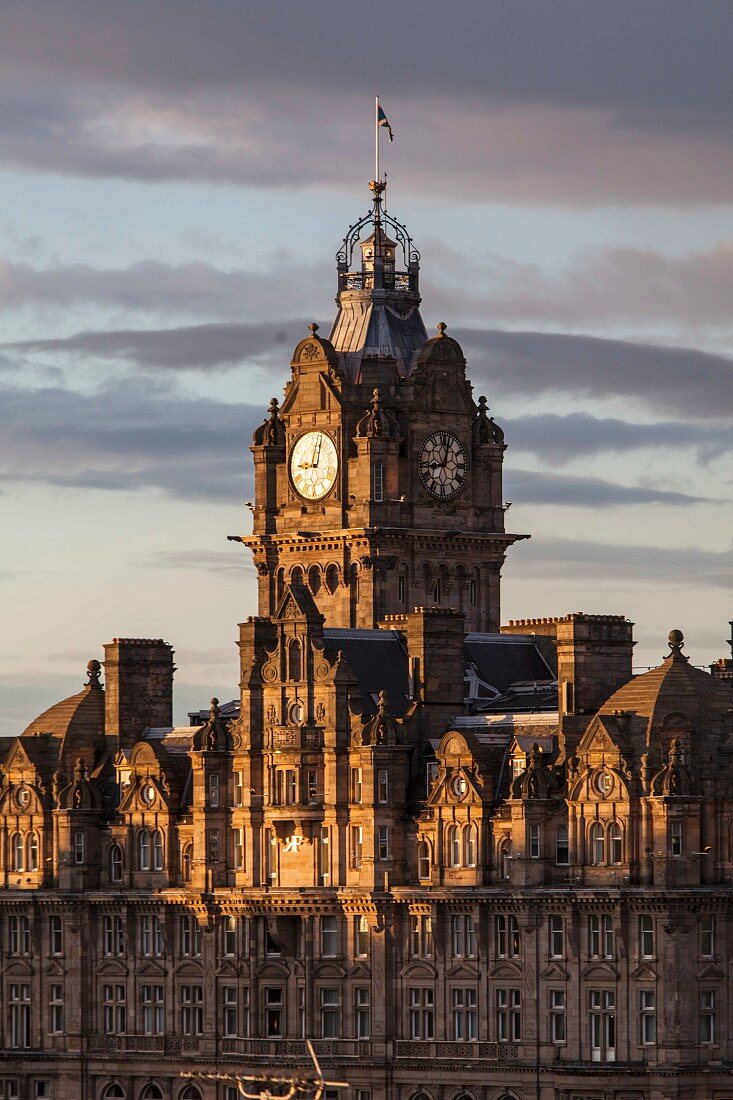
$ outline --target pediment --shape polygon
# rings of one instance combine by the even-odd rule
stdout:
[[[4,766],[6,773],[10,772],[13,768],[18,768],[25,769],[29,767],[33,767],[32,763],[22,744],[22,740],[18,739],[13,744],[4,762]]]
[[[402,977],[409,977],[415,979],[432,979],[436,977],[436,970],[432,965],[422,961],[414,961],[402,969]]]
[[[468,979],[476,979],[478,972],[478,967],[462,960],[452,967],[446,970],[446,976],[453,978],[460,978],[464,977]]]
[[[285,963],[272,960],[268,960],[258,969],[257,973],[259,977],[268,978],[287,979],[290,975],[290,971]]]
[[[648,962],[642,962],[629,974],[633,979],[644,980],[656,980],[658,976],[656,971]]]
[[[606,963],[595,962],[589,964],[581,973],[581,978],[586,979],[616,981],[618,978],[618,972],[614,967]]]
[[[490,971],[490,976],[497,978],[502,978],[520,979],[522,974],[521,967],[516,963],[506,960],[497,963]]]
[[[351,969],[347,972],[349,977],[364,978],[371,978],[371,972],[370,968],[360,961],[355,963]]]
[[[49,959],[45,971],[46,975],[63,977],[64,973],[64,969],[59,959],[54,957]]]
[[[187,960],[176,967],[174,971],[176,977],[181,977],[200,978],[203,974],[203,968],[202,964],[189,960]]]
[[[33,971],[30,963],[21,959],[12,961],[6,968],[4,973],[8,976],[17,976],[28,977],[32,976]]]
[[[99,965],[96,972],[99,976],[122,977],[126,977],[128,973],[128,969],[121,961],[109,959]]]
[[[145,961],[136,969],[136,975],[142,977],[160,978],[165,977],[167,972],[164,966],[154,960],[150,959]]]
[[[698,976],[698,980],[703,981],[715,981],[723,979],[725,977],[725,973],[714,964],[710,963],[701,970]]]
[[[240,968],[230,961],[232,960],[227,959],[220,964],[216,972],[218,976],[226,978],[238,978],[240,975]]]
[[[576,750],[578,754],[590,752],[619,753],[619,748],[604,724],[601,717],[597,716],[581,739]]]
[[[541,978],[547,980],[555,980],[564,981],[568,979],[568,974],[564,967],[553,961],[539,973]]]
[[[313,976],[316,978],[342,978],[346,977],[346,972],[343,967],[336,963],[332,962],[326,962],[314,967]]]

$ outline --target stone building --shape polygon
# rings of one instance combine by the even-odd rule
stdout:
[[[338,259],[338,314],[329,340],[312,329],[294,351],[291,379],[254,437],[254,534],[243,539],[258,566],[259,614],[240,625],[240,698],[172,726],[173,650],[161,639],[114,639],[88,667],[88,684],[0,746],[0,1100],[235,1100],[231,1083],[182,1079],[181,1070],[232,1073],[305,1067],[307,1036],[332,1076],[348,1081],[355,1100],[730,1100],[733,841],[733,694],[728,660],[705,672],[690,664],[677,630],[659,667],[634,677],[632,624],[621,616],[576,614],[511,622],[500,630],[499,580],[506,551],[520,536],[505,533],[501,478],[505,437],[467,381],[463,351],[442,326],[428,339],[419,312],[419,259],[405,228],[383,212],[381,183],[369,214],[350,230]]]

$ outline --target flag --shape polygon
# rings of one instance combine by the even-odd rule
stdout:
[[[380,104],[378,105],[377,114],[377,125],[386,128],[389,136],[389,141],[393,143],[393,133],[389,122]]]

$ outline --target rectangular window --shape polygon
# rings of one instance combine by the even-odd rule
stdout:
[[[9,918],[10,942],[10,954],[16,956],[26,956],[31,954],[31,942],[30,923],[28,918],[24,916],[12,916]]]
[[[562,915],[551,915],[549,918],[549,936],[550,956],[554,958],[560,958],[564,956],[565,947],[564,932],[564,921]]]
[[[354,996],[355,1034],[357,1039],[369,1039],[371,1030],[370,993],[369,988],[355,988]]]
[[[219,776],[215,773],[209,774],[209,783],[208,788],[209,800],[208,798],[210,808],[219,808]]]
[[[201,956],[202,942],[202,930],[194,916],[182,916],[180,924],[180,948],[182,956],[199,958]]]
[[[341,1031],[341,1020],[339,996],[339,990],[335,988],[320,988],[319,997],[321,1024],[321,1038],[339,1038]]]
[[[711,990],[700,990],[700,1043],[711,1044],[715,1042],[715,1017],[716,1013],[715,996],[715,991]]]
[[[496,940],[498,957],[518,958],[520,953],[520,937],[518,921],[514,915],[499,915],[496,919]]]
[[[73,838],[73,857],[75,865],[80,865],[85,863],[85,834],[80,831],[75,831]]]
[[[147,957],[161,957],[164,953],[164,946],[163,927],[160,917],[144,916],[140,918],[141,942],[141,953]]]
[[[398,577],[398,603],[405,603],[406,599],[406,578],[402,573]]]
[[[306,801],[311,805],[317,804],[319,796],[318,791],[318,773],[316,769],[308,769],[305,773],[305,778],[307,793]]]
[[[594,958],[601,958],[610,959],[614,958],[614,938],[613,919],[611,915],[590,915],[589,920],[589,957]]]
[[[362,800],[362,769],[354,766],[351,770],[351,802],[357,804],[361,804]]]
[[[432,956],[432,924],[431,917],[412,914],[410,918],[410,953],[412,957]]]
[[[368,921],[366,916],[356,916],[354,919],[354,952],[356,957],[364,958],[368,956],[370,943],[370,934]]]
[[[411,987],[408,992],[410,1037],[415,1040],[432,1040],[434,1036],[434,995],[432,989],[421,987]]]
[[[643,989],[639,991],[639,1040],[641,1045],[653,1045],[656,1040],[656,1006],[655,991]]]
[[[430,792],[431,788],[437,779],[439,772],[439,764],[435,761],[429,761],[426,765],[426,794]]]
[[[243,799],[243,774],[240,770],[233,773],[233,807],[240,807],[244,804]]]
[[[680,857],[683,853],[683,829],[681,821],[672,821],[670,828],[670,853],[672,857]]]
[[[124,984],[120,983],[104,984],[102,1001],[103,1009],[103,1017],[102,1024],[104,1034],[113,1035],[123,1035],[126,1031],[126,989]]]
[[[143,1035],[160,1035],[164,1033],[165,1022],[164,1015],[164,990],[162,985],[152,984],[143,984],[140,988],[141,1022]]]
[[[10,1046],[15,1049],[28,1049],[31,1045],[31,1024],[30,983],[10,983],[9,988],[10,1026]]]
[[[51,1034],[61,1034],[64,1030],[64,1018],[63,985],[54,983],[49,986],[49,1030]]]
[[[179,992],[179,1009],[180,1031],[181,1035],[194,1036],[202,1035],[203,1030],[203,987],[199,985],[182,985]]]
[[[239,1024],[237,1008],[237,986],[222,986],[221,991],[221,1022],[225,1035],[239,1035]]]
[[[276,880],[276,859],[277,855],[276,846],[276,840],[272,829],[266,827],[263,831],[263,850],[266,882],[269,884]]]
[[[589,990],[589,1022],[591,1057],[591,1061],[615,1061],[616,1054],[615,1047],[615,992],[606,990]]]
[[[281,1037],[283,1033],[283,991],[281,987],[266,987],[264,991],[265,1017],[265,1036],[270,1037]]]
[[[565,990],[558,990],[550,989],[550,1038],[553,1043],[564,1043],[566,1040],[566,995]]]
[[[521,1040],[521,993],[519,989],[496,989],[496,1009],[497,1041],[502,1042],[517,1042]]]
[[[20,1094],[20,1086],[18,1078],[0,1078],[0,1100],[19,1100]]]
[[[384,499],[384,464],[380,461],[374,461],[371,466],[372,496],[372,500],[376,502],[382,502]]]
[[[477,1037],[477,997],[476,990],[472,988],[453,988],[451,998],[452,1024],[452,1038],[457,1041],[475,1041]]]
[[[569,852],[569,835],[567,826],[561,825],[556,830],[555,838],[556,850],[556,864],[559,866],[568,866],[570,861]]]
[[[539,825],[535,824],[529,825],[529,855],[531,859],[539,859],[540,855],[540,832]]]
[[[319,852],[319,864],[321,880],[322,884],[327,884],[330,880],[330,832],[329,827],[325,826],[321,828]]]
[[[359,825],[351,826],[351,864],[352,868],[357,869],[361,867],[363,855],[363,827]]]
[[[240,827],[232,829],[233,863],[234,870],[240,870],[244,869],[244,830]]]
[[[306,1038],[307,1031],[306,1026],[306,993],[304,985],[300,985],[297,990],[298,1027],[298,1034],[301,1039]]]
[[[237,919],[233,916],[223,918],[222,926],[222,944],[223,954],[228,957],[234,957],[237,953]]]
[[[639,919],[639,938],[640,954],[642,958],[653,958],[655,953],[654,936],[654,924],[652,914],[642,914]]]
[[[323,916],[320,921],[321,943],[321,956],[336,956],[338,953],[338,919],[334,916]]]
[[[702,957],[709,958],[714,957],[715,951],[715,917],[712,915],[705,915],[701,918],[700,935],[700,953]]]
[[[389,826],[385,825],[379,825],[378,830],[377,857],[381,862],[390,859],[390,847]]]
[[[247,986],[242,990],[241,1003],[242,1008],[241,1019],[241,1025],[240,1032],[242,1037],[249,1037],[250,1033],[250,991]]]
[[[55,956],[63,955],[63,929],[62,918],[57,916],[50,917],[49,927],[50,953]]]
[[[389,773],[388,769],[380,768],[377,773],[377,802],[380,804],[389,804]]]
[[[451,919],[452,937],[452,953],[454,957],[476,957],[476,937],[474,920],[471,915],[453,915]]]

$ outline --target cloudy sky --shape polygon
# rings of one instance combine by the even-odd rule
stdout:
[[[429,328],[443,318],[465,346],[473,379],[506,431],[511,528],[533,537],[515,548],[504,574],[505,617],[585,611],[623,613],[636,622],[638,665],[658,663],[669,628],[683,628],[695,664],[722,656],[733,612],[730,507],[733,478],[733,246],[732,7],[708,0],[511,0],[374,0],[368,5],[347,0],[0,0],[0,515],[2,732],[15,733],[48,703],[79,688],[85,663],[113,636],[163,636],[177,648],[177,713],[236,693],[236,623],[255,610],[254,577],[245,555],[225,535],[249,530],[250,432],[286,379],[290,352],[312,318],[327,327],[334,313],[335,253],[346,226],[366,210],[372,165],[372,96],[379,91],[396,136],[384,152],[392,211],[408,223],[423,257],[424,318]]]

